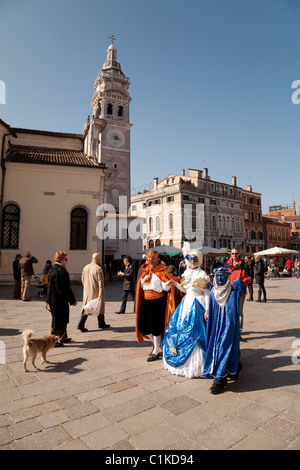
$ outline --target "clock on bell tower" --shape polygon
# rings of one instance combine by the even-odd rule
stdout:
[[[84,133],[85,141],[85,151],[86,155],[97,159],[99,162],[106,163],[107,167],[112,170],[112,174],[107,180],[106,186],[107,190],[107,203],[112,204],[115,208],[116,212],[119,212],[119,196],[127,196],[127,210],[130,204],[130,130],[132,126],[129,121],[129,109],[131,98],[128,89],[130,85],[129,78],[124,75],[117,57],[117,50],[113,43],[115,37],[111,36],[112,42],[107,51],[107,58],[95,82],[94,89],[94,94],[92,100],[93,113],[92,117],[87,119]]]

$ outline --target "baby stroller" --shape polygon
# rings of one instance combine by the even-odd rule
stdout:
[[[46,297],[47,293],[48,280],[48,276],[49,275],[45,274],[44,275],[41,282],[40,278],[37,278],[37,284],[35,284],[35,286],[40,288],[37,293],[37,297],[42,299]]]

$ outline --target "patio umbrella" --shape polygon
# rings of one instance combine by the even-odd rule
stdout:
[[[171,255],[180,254],[182,253],[182,250],[180,248],[172,247],[174,246],[164,245],[165,244],[156,247],[153,247],[153,250],[161,254]]]
[[[198,249],[198,251],[204,255],[207,256],[224,256],[230,253],[230,251],[224,248],[219,249],[207,246],[204,246]]]
[[[288,249],[276,246],[269,249],[264,250],[256,253],[254,253],[254,256],[258,255],[259,256],[287,256],[295,254],[299,254],[299,251],[293,250]]]

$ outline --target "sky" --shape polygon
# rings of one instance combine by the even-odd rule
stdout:
[[[87,115],[91,115],[94,83],[105,61],[112,34],[116,37],[117,56],[125,75],[130,78],[130,93],[132,100],[130,109],[131,135],[131,194],[151,188],[155,176],[161,180],[170,174],[180,174],[182,170],[207,168],[212,180],[230,184],[234,175],[237,179],[237,185],[246,189],[250,184],[254,192],[262,193],[263,213],[267,213],[270,205],[292,205],[295,200],[298,215],[300,204],[299,172],[300,120],[300,73],[299,38],[300,0],[0,0],[0,118],[13,127],[61,132],[82,133]]]

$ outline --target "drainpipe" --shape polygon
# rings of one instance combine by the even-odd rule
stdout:
[[[2,249],[1,251],[2,245],[2,231],[3,211],[3,205],[4,191],[5,181],[6,169],[4,159],[5,141],[7,136],[11,135],[11,133],[3,134],[3,138],[1,152],[1,167],[2,171],[1,188],[1,194],[0,199],[1,197],[0,204],[0,267],[1,265],[1,261]]]

